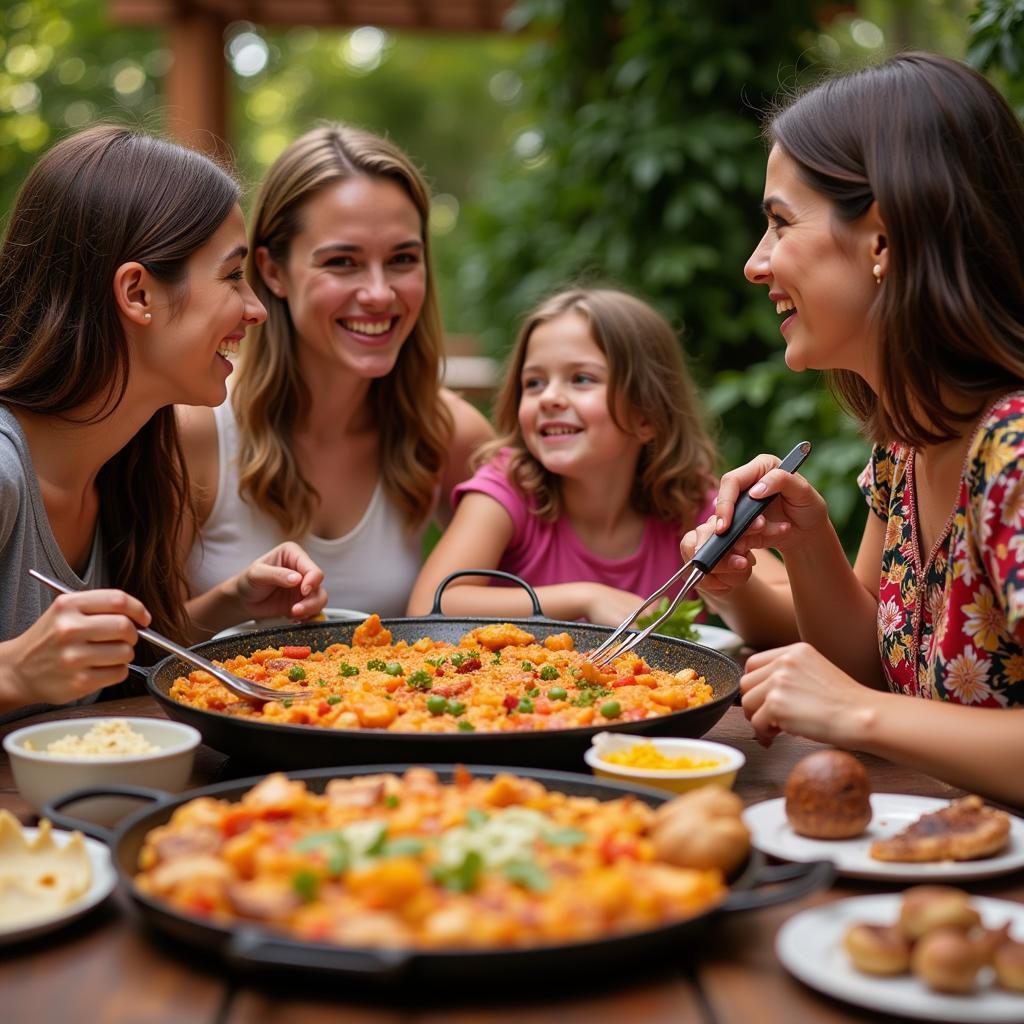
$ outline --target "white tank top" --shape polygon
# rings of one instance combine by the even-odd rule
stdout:
[[[379,613],[384,616],[404,616],[407,601],[421,565],[422,529],[407,533],[403,519],[378,482],[362,520],[347,534],[332,540],[308,534],[298,541],[324,572],[329,606]],[[238,433],[230,398],[214,410],[218,439],[219,466],[217,492],[211,513],[188,558],[188,571],[192,594],[201,594],[234,575],[284,539],[276,521],[239,496],[237,463]]]

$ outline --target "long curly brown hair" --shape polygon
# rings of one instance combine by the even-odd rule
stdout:
[[[390,374],[370,382],[370,403],[380,438],[380,472],[384,488],[411,530],[427,519],[453,430],[453,419],[438,390],[443,344],[441,321],[429,254],[429,192],[421,175],[399,147],[369,132],[336,123],[314,128],[290,145],[278,158],[265,177],[254,212],[248,279],[269,313],[266,323],[256,330],[241,359],[231,397],[240,435],[239,491],[278,523],[286,537],[298,538],[308,531],[318,494],[301,472],[290,442],[300,410],[309,408],[309,393],[293,354],[296,338],[286,300],[270,291],[254,264],[255,249],[264,245],[275,262],[285,262],[308,202],[324,188],[357,175],[395,182],[409,196],[420,217],[428,284],[421,313]]]
[[[484,446],[473,459],[478,466],[504,449],[512,449],[505,469],[510,479],[532,501],[534,513],[547,520],[555,520],[561,511],[560,481],[528,451],[519,425],[518,412],[522,394],[522,370],[533,331],[540,325],[575,311],[588,322],[594,341],[608,359],[608,407],[613,423],[626,432],[640,413],[653,429],[654,439],[642,447],[631,497],[632,506],[641,514],[650,514],[673,524],[690,524],[704,506],[709,487],[713,486],[716,455],[695,388],[684,361],[679,340],[666,319],[644,301],[624,291],[608,288],[574,288],[552,295],[527,315],[506,363],[504,381],[496,399],[494,417],[500,437]]]

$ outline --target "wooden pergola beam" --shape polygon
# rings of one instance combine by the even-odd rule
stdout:
[[[176,138],[210,153],[221,153],[231,134],[228,119],[228,74],[224,46],[225,31],[232,22],[247,22],[267,26],[357,27],[365,24],[393,30],[455,32],[499,32],[512,0],[109,0],[110,17],[117,24],[164,28],[175,59],[167,77],[166,94],[169,130]]]
[[[225,24],[236,21],[247,21],[266,26],[306,25],[316,27],[333,27],[369,25],[396,30],[459,32],[493,32],[502,30],[504,16],[512,5],[512,0],[108,0],[112,21],[128,25],[167,26],[173,21],[188,16],[205,16]]]

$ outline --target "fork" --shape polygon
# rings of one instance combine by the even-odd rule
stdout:
[[[587,656],[587,660],[596,667],[601,668],[615,658],[632,650],[672,614],[684,596],[712,570],[757,517],[778,495],[774,495],[756,500],[744,491],[737,500],[729,529],[723,535],[714,535],[706,541],[690,560],[659,588],[651,594],[596,648]],[[685,574],[687,578],[666,610],[655,620],[620,643],[616,643],[645,609],[668,593]],[[811,442],[803,441],[794,447],[777,468],[793,473],[801,466],[811,451]]]
[[[226,688],[244,699],[266,701],[308,698],[315,695],[308,690],[290,691],[272,689],[235,675],[231,673],[198,654],[178,644],[154,630],[136,626],[138,635],[154,645],[175,655],[180,659],[208,673]],[[79,592],[31,568],[27,571],[35,579],[59,593],[68,594]]]

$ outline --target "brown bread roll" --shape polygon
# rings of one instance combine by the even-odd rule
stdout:
[[[802,759],[792,770],[785,786],[785,809],[788,820],[798,834],[817,839],[845,839],[860,835],[871,821],[870,787],[866,770],[853,756],[842,751],[829,749],[816,752]]]

